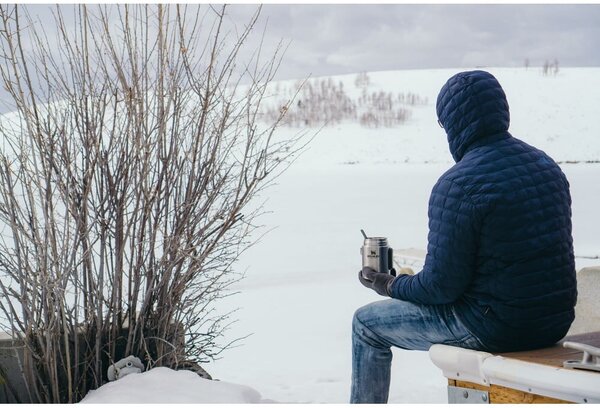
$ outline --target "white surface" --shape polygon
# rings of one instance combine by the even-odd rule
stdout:
[[[528,363],[517,360],[497,356],[486,359],[483,364],[483,370],[491,383],[531,393],[579,403],[600,403],[600,377],[599,373],[553,367],[539,364]]]
[[[445,376],[449,379],[468,381],[484,385],[495,384],[526,392],[579,403],[600,403],[600,373],[560,368],[539,364],[531,363],[466,349],[443,345],[433,345],[429,352],[432,361],[443,371]]]
[[[205,380],[189,370],[176,371],[163,367],[159,367],[140,374],[130,374],[116,381],[107,383],[98,389],[88,393],[81,403],[97,404],[106,403],[134,403],[141,404],[164,403],[257,403],[264,402],[258,392],[250,387],[218,381]]]
[[[600,267],[586,267],[577,272],[578,290],[578,299],[575,311],[576,317],[569,331],[569,334],[577,334],[589,332],[600,331]]]
[[[446,378],[453,379],[475,383],[487,386],[489,382],[483,370],[483,363],[488,357],[493,357],[491,353],[469,350],[458,347],[436,344],[429,349],[429,355],[433,363],[442,370],[443,374]]]

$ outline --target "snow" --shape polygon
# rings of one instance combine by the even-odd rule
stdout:
[[[264,402],[258,392],[250,387],[219,381],[214,381],[203,379],[193,372],[184,370],[176,371],[163,367],[158,367],[143,373],[127,375],[116,381],[108,383],[97,390],[90,391],[81,402],[90,404],[109,403],[134,403],[138,404],[157,403],[258,403]]]
[[[393,248],[425,248],[427,235],[427,202],[431,188],[439,176],[453,164],[442,129],[437,124],[435,106],[437,93],[446,80],[459,70],[446,69],[369,73],[371,83],[370,91],[413,92],[428,98],[429,105],[414,107],[409,121],[402,127],[370,129],[347,123],[325,128],[318,134],[306,153],[265,194],[267,213],[261,220],[267,229],[275,228],[244,254],[236,268],[248,276],[234,288],[241,293],[221,301],[218,307],[223,312],[240,308],[234,315],[238,321],[228,333],[228,340],[252,334],[237,347],[226,351],[221,360],[203,366],[213,377],[247,386],[203,380],[194,374],[161,368],[126,377],[89,394],[83,402],[109,402],[266,402],[261,395],[278,402],[309,403],[346,403],[349,397],[351,369],[351,319],[356,308],[381,298],[360,285],[357,278],[360,263],[361,227],[370,235],[387,236]],[[535,69],[489,69],[505,88],[511,109],[511,133],[544,150],[560,163],[571,184],[573,201],[573,228],[576,255],[595,256],[600,253],[600,220],[597,211],[600,194],[600,163],[568,163],[600,160],[600,123],[597,119],[597,110],[600,105],[600,68],[563,68],[557,76],[544,77]],[[446,379],[430,360],[427,353],[394,349],[390,403],[446,403]],[[354,92],[354,74],[333,78],[344,83],[344,89]],[[577,258],[578,268],[600,261]],[[282,132],[295,132],[299,129],[283,129]]]

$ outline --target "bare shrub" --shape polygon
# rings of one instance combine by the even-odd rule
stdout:
[[[428,98],[411,92],[406,93],[399,93],[397,97],[397,103],[405,105],[414,106],[422,106],[428,104]]]
[[[358,73],[356,77],[354,82],[356,87],[359,88],[365,89],[365,90],[369,87],[370,83],[370,78],[366,72],[360,72],[362,73]]]
[[[368,94],[363,94],[359,100],[358,109],[360,113],[359,122],[362,126],[375,128],[382,127],[394,127],[402,124],[410,117],[410,111],[406,108],[397,106],[402,104],[414,106],[422,100],[426,101],[426,99],[422,98],[415,94],[400,94],[395,99],[392,94],[381,91]]]
[[[263,113],[265,120],[271,121],[281,114],[281,107],[286,107],[286,115],[283,120],[283,124],[294,127],[308,126],[313,127],[336,124],[346,119],[355,118],[356,114],[356,105],[346,93],[342,82],[336,83],[330,78],[324,78],[298,82],[292,88],[275,89],[276,95],[281,95],[276,102],[267,107]],[[295,99],[295,103],[290,105],[291,99]]]
[[[148,368],[160,366],[174,367],[215,358],[228,345],[221,337],[229,322],[228,315],[216,315],[214,304],[240,276],[234,272],[234,262],[250,244],[257,216],[264,210],[254,199],[287,166],[300,147],[301,134],[284,140],[274,132],[288,108],[279,112],[268,125],[256,122],[265,91],[279,64],[280,50],[263,62],[256,57],[245,65],[239,61],[239,52],[257,21],[259,10],[236,36],[222,32],[226,7],[140,5],[73,6],[74,25],[66,24],[61,6],[54,10],[58,37],[54,40],[18,6],[1,6],[0,74],[16,110],[0,119],[0,292],[0,321],[5,329],[26,345],[21,367],[33,402],[75,402],[104,383],[108,364],[130,354],[140,356]]]

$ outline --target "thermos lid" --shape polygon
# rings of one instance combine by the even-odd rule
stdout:
[[[387,238],[385,237],[369,237],[364,240],[364,245],[367,246],[377,246],[381,247],[388,246]]]

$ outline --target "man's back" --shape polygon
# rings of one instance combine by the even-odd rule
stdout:
[[[557,341],[565,335],[573,319],[576,296],[576,283],[572,242],[569,185],[558,165],[544,153],[511,136],[507,132],[493,136],[492,140],[468,150],[463,158],[445,177],[453,178],[457,185],[464,189],[475,205],[479,238],[473,280],[456,306],[459,316],[463,317],[465,324],[494,349],[508,350],[541,347]]]
[[[494,77],[484,71],[474,71],[459,74],[449,80],[440,93],[437,104],[438,116],[447,133],[451,153],[457,163],[439,179],[432,191],[429,206],[429,224],[428,251],[423,271],[413,277],[401,277],[392,284],[391,296],[423,304],[453,304],[460,319],[491,351],[527,349],[551,344],[565,335],[574,317],[574,307],[576,300],[576,283],[572,241],[569,185],[558,165],[543,152],[513,137],[508,133],[509,117],[508,105],[504,92]]]

